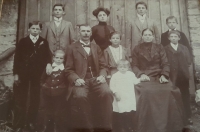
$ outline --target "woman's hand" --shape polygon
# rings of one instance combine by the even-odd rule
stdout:
[[[120,101],[121,99],[120,95],[118,93],[114,93],[116,100],[116,101]]]
[[[140,78],[140,81],[150,81],[150,79],[147,75],[143,74],[142,74]]]
[[[164,77],[166,76],[162,75],[159,80],[161,84],[162,83],[165,83],[170,82]]]

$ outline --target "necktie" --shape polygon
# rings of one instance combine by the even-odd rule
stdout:
[[[83,47],[87,47],[90,48],[90,44],[87,45],[83,44],[82,45]]]

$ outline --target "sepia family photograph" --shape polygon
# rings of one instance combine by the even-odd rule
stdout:
[[[200,132],[200,0],[0,0],[0,132]]]

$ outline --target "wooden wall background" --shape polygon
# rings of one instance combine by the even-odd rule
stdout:
[[[101,6],[108,8],[111,12],[109,19],[108,24],[112,25],[116,30],[122,32],[122,45],[128,48],[131,42],[131,32],[130,23],[136,15],[135,4],[141,0],[20,0],[19,7],[19,11],[18,40],[23,37],[27,35],[28,31],[27,32],[28,26],[28,22],[35,20],[39,20],[43,22],[52,20],[52,9],[53,5],[57,3],[61,3],[65,5],[65,10],[66,14],[63,19],[70,21],[73,24],[77,39],[78,37],[77,29],[76,25],[86,23],[92,26],[96,25],[98,22],[95,16],[92,15],[92,11],[98,7]],[[186,4],[186,0],[142,0],[147,3],[148,7],[148,16],[152,19],[156,20],[160,33],[164,32],[168,29],[166,25],[166,18],[171,15],[177,16],[178,20],[178,29],[184,32],[189,39],[188,23],[187,19]],[[190,67],[191,75],[191,81],[192,93],[194,93],[194,88],[193,71]]]

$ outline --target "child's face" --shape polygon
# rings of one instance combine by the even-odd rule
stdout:
[[[167,23],[168,28],[171,29],[175,29],[177,25],[177,23],[175,19],[169,19]]]
[[[27,30],[29,31],[31,35],[35,36],[40,35],[38,34],[42,31],[41,30],[39,25],[33,25]]]
[[[171,35],[167,38],[169,39],[171,43],[176,44],[177,44],[180,39],[180,37],[176,34],[172,34],[174,33],[170,34]]]
[[[129,66],[128,68],[128,64],[119,64],[117,67],[118,71],[120,71],[122,73],[126,73],[127,70],[128,72]]]
[[[58,18],[62,17],[65,13],[62,7],[63,6],[55,6],[53,10],[53,15]]]
[[[60,53],[59,53],[55,54],[55,56],[53,58],[54,63],[56,63],[58,65],[62,64],[64,61],[64,54]]]
[[[108,17],[106,13],[104,11],[100,11],[97,16],[98,21],[103,22],[107,22]]]
[[[120,36],[119,34],[116,34],[112,35],[112,36],[110,40],[110,42],[111,42],[113,46],[118,46],[119,45],[121,41]]]
[[[145,6],[146,5],[140,4],[138,6],[137,4],[137,9],[136,9],[138,14],[142,16],[145,14],[146,14],[147,10]]]

